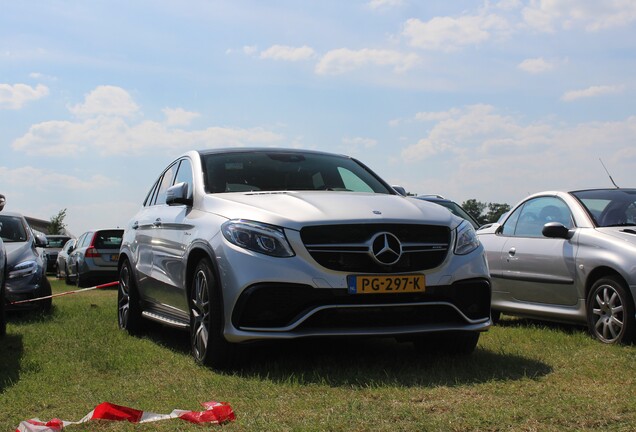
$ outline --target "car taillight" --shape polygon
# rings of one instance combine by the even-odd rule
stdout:
[[[102,256],[98,252],[94,247],[90,247],[86,250],[85,257],[96,258]]]

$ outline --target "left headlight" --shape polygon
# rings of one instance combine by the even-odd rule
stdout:
[[[12,279],[21,277],[25,277],[34,274],[38,271],[38,265],[36,261],[31,260],[22,262],[15,266],[9,271],[8,275],[8,279]]]
[[[473,227],[468,221],[464,221],[457,227],[456,242],[454,252],[458,255],[465,255],[475,250],[480,244],[479,240]]]
[[[279,257],[291,257],[295,255],[285,236],[284,232],[279,228],[274,226],[251,221],[239,220],[232,220],[225,222],[222,226],[222,232],[225,238],[233,244],[246,249],[272,256]]]

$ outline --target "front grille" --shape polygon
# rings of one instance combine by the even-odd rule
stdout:
[[[438,267],[444,260],[449,250],[450,238],[450,231],[448,227],[431,225],[397,224],[353,224],[351,225],[331,225],[304,227],[300,232],[302,241],[310,254],[321,266],[333,270],[351,272],[382,273],[420,271]],[[402,253],[399,260],[389,265],[379,263],[373,258],[372,241],[375,235],[383,232],[390,233],[398,239],[402,247]]]
[[[455,310],[449,306],[415,306],[414,303],[451,303],[471,320],[487,319],[490,315],[490,283],[484,279],[471,279],[444,286],[436,286],[426,287],[425,293],[375,294],[349,294],[347,288],[326,289],[313,287],[306,285],[268,283],[254,285],[245,290],[239,298],[232,319],[236,328],[277,328],[289,326],[320,306],[338,305],[343,306],[372,305],[386,305],[378,308],[344,308],[337,310],[326,310],[317,314],[302,324],[302,328],[308,327],[315,328],[353,327],[357,325],[369,327],[374,320],[378,325],[412,325],[434,322],[465,322]],[[437,315],[443,310],[443,316]],[[404,314],[400,320],[400,313]]]

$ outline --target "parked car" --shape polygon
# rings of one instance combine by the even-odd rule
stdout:
[[[636,261],[636,189],[593,189],[568,192],[562,191],[543,192],[529,196],[514,207],[501,224],[495,224],[477,233],[486,251],[493,287],[492,305],[493,311],[534,318],[587,325],[591,334],[604,343],[630,343],[636,339],[635,301],[636,295],[636,273],[633,266]]]
[[[123,229],[115,229],[111,228],[87,231],[77,238],[75,247],[69,252],[66,274],[66,278],[70,283],[74,283],[79,287],[89,287],[93,285],[117,281],[118,275],[117,267],[120,247],[122,241]]]
[[[44,247],[44,251],[47,257],[47,272],[52,273],[57,273],[57,257],[63,246],[70,238],[70,236],[62,235],[46,235],[46,246]]]
[[[10,305],[13,302],[51,296],[51,286],[46,276],[45,261],[37,249],[44,246],[46,240],[35,236],[24,216],[18,213],[4,212],[0,215],[0,233],[6,249],[6,273],[5,289],[6,305],[8,310],[17,310],[38,308],[44,311],[50,310],[52,303],[50,299],[24,303],[17,305]]]
[[[457,216],[469,221],[475,230],[479,229],[480,223],[470,214],[465,210],[457,203],[449,199],[447,199],[439,195],[420,195],[413,198],[427,201],[432,202],[445,207]]]
[[[0,338],[6,334],[5,296],[5,283],[6,275],[7,260],[7,256],[5,247],[1,235],[2,227],[0,224]],[[0,211],[2,211],[5,206],[6,200],[5,196],[0,194]]]
[[[68,258],[69,254],[74,248],[77,240],[72,238],[65,242],[57,256],[56,265],[56,275],[58,279],[64,278],[67,284],[71,284],[72,283],[68,275]]]
[[[118,326],[134,334],[144,329],[145,318],[190,331],[192,354],[197,362],[221,368],[233,365],[241,342],[312,337],[394,337],[414,342],[417,348],[467,354],[474,350],[481,332],[490,327],[490,287],[486,261],[472,225],[433,203],[405,198],[363,164],[352,158],[319,152],[277,149],[229,149],[188,152],[170,164],[154,182],[141,208],[126,227],[119,260]]]

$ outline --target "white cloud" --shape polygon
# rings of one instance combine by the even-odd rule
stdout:
[[[165,108],[161,111],[166,115],[166,124],[169,126],[186,126],[190,124],[196,118],[200,116],[200,114],[195,112],[190,112],[180,108],[173,109],[169,108]]]
[[[298,47],[294,47],[279,45],[274,45],[260,53],[260,58],[265,59],[292,61],[308,60],[315,56],[315,51],[310,47],[306,46]]]
[[[323,56],[315,67],[315,73],[323,75],[333,75],[342,74],[360,68],[371,65],[392,67],[395,72],[401,73],[415,66],[419,61],[419,56],[411,53],[406,54],[390,50],[364,49],[356,51],[344,48],[330,51]]]
[[[538,74],[546,72],[551,70],[555,67],[553,64],[545,60],[541,57],[538,58],[526,59],[521,62],[517,67],[522,70],[529,73],[534,74]]]
[[[47,189],[52,185],[56,185],[57,188],[74,191],[80,190],[85,191],[117,186],[117,182],[102,175],[95,175],[88,179],[81,178],[61,173],[46,169],[36,168],[29,166],[14,168],[0,167],[0,183],[5,185],[33,189]]]
[[[25,84],[17,84],[13,85],[7,84],[0,84],[0,109],[7,109],[16,110],[20,109],[28,102],[42,98],[49,94],[49,88],[39,83],[35,88]]]
[[[605,29],[625,26],[636,21],[636,2],[629,0],[608,0],[604,1],[592,0],[531,0],[528,6],[523,9],[522,13],[524,21],[531,27],[543,32],[553,32],[559,28],[568,29],[583,27],[586,31],[594,32]]]
[[[404,5],[405,1],[403,0],[370,0],[367,4],[368,8],[376,10],[377,9],[397,7]]]
[[[460,49],[469,46],[479,45],[495,37],[507,34],[510,30],[510,26],[505,18],[494,14],[463,16],[458,18],[448,17],[436,17],[426,22],[413,18],[406,21],[402,35],[408,39],[410,45],[417,48],[430,50],[451,51]]]
[[[579,90],[574,90],[566,92],[561,98],[562,101],[570,102],[578,99],[601,96],[611,94],[620,93],[624,88],[624,86],[614,85],[616,86],[603,85],[601,86],[592,86],[585,89]]]
[[[250,46],[244,46],[242,50],[243,50],[243,53],[247,55],[251,55],[255,54],[258,50],[257,46],[256,45],[252,45]]]
[[[84,103],[79,104],[69,107],[69,110],[78,117],[83,118],[92,117],[100,115],[109,116],[120,116],[129,117],[135,115],[140,109],[127,91],[119,87],[113,86],[99,86],[84,97]]]
[[[200,114],[179,108],[162,110],[167,118],[164,123],[150,120],[137,122],[129,117],[140,109],[126,91],[117,87],[102,86],[97,88],[87,96],[84,104],[80,104],[69,108],[71,112],[82,117],[76,121],[47,121],[32,125],[27,133],[12,143],[12,149],[31,155],[69,157],[77,157],[87,153],[103,156],[122,155],[139,155],[162,150],[182,151],[197,148],[228,147],[250,145],[269,145],[281,141],[283,136],[261,127],[251,128],[212,127],[199,130],[187,130],[170,128],[176,125],[185,125]]]

